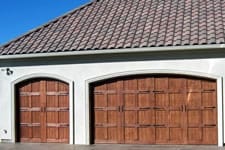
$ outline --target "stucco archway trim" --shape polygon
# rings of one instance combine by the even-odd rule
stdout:
[[[90,132],[91,134],[90,127],[90,115],[89,117],[90,111],[90,102],[89,104],[90,98],[89,99],[90,94],[90,84],[95,82],[112,78],[127,76],[131,75],[135,75],[154,74],[164,74],[183,75],[198,77],[205,78],[215,79],[217,83],[217,100],[218,116],[218,146],[222,147],[224,142],[223,135],[225,134],[223,128],[224,130],[223,119],[223,99],[222,92],[223,94],[222,81],[222,77],[218,75],[211,74],[202,72],[196,72],[184,70],[167,70],[161,69],[163,70],[138,70],[130,71],[120,72],[109,74],[104,75],[91,78],[87,80],[86,81],[86,86],[85,84],[86,90],[86,99],[85,97],[86,111],[85,109],[86,115],[85,113],[86,119],[85,118],[86,124],[86,143],[89,144],[90,144]]]
[[[69,142],[70,144],[74,144],[74,108],[73,91],[74,87],[73,85],[73,81],[61,76],[53,74],[43,73],[37,73],[35,74],[31,74],[20,77],[15,80],[11,82],[11,98],[12,96],[11,103],[11,112],[12,112],[11,116],[12,120],[11,119],[12,125],[12,142],[15,142],[16,140],[16,135],[15,129],[16,131],[15,122],[15,101],[16,99],[15,94],[16,90],[15,88],[16,84],[17,84],[24,81],[37,78],[48,78],[57,80],[62,81],[67,83],[69,87],[69,104],[70,112],[69,116],[70,122],[69,121],[70,125],[69,130],[70,135]]]

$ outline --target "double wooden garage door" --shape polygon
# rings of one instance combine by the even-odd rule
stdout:
[[[109,80],[92,85],[92,115],[93,143],[116,143],[159,144],[217,144],[217,111],[216,88],[216,81],[207,79],[203,79],[181,76],[157,75],[159,76],[147,76],[131,77]]]
[[[69,143],[69,87],[66,83],[54,80],[48,79],[34,79],[18,84],[16,88],[17,88],[16,113],[16,123],[17,127],[16,131],[17,141],[20,142],[46,142]]]

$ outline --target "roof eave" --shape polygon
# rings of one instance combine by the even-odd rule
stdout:
[[[153,47],[137,48],[133,48],[117,49],[113,49],[97,50],[93,50],[75,51],[60,52],[46,53],[27,54],[5,55],[1,55],[0,57],[0,60],[7,59],[17,59],[32,58],[51,57],[70,56],[89,55],[107,54],[111,54],[130,53],[134,53],[153,52],[158,52],[177,51],[181,51],[196,50],[200,50],[219,49],[225,49],[225,44],[214,44],[210,45],[198,45],[178,46],[160,47]]]

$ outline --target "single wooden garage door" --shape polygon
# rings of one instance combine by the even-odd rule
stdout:
[[[93,143],[109,143],[154,144],[217,144],[217,111],[216,88],[216,80],[202,79],[193,77],[164,75],[156,75],[154,76],[149,76],[129,77],[109,80],[98,83],[92,84],[92,113]]]
[[[16,117],[17,121],[17,142],[40,142],[47,143],[51,142],[62,143],[69,143],[69,88],[68,84],[60,81],[49,79],[34,79],[32,80],[26,81],[17,85],[17,93],[16,108],[17,112]]]

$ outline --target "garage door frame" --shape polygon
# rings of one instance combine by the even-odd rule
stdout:
[[[16,86],[17,84],[27,80],[38,78],[46,78],[53,79],[65,82],[68,84],[69,88],[69,121],[70,119],[69,124],[70,124],[69,129],[69,144],[74,144],[74,107],[73,92],[74,94],[73,85],[73,81],[61,76],[56,75],[52,74],[32,74],[24,76],[23,76],[15,80],[11,83],[11,90],[12,96],[11,94],[12,99],[11,104],[12,108],[11,109],[12,115],[11,113],[12,130],[11,128],[12,142],[16,143],[16,130],[15,113],[17,108],[16,107]]]
[[[91,107],[90,102],[90,84],[95,82],[112,78],[127,76],[134,75],[147,75],[145,74],[154,75],[160,74],[179,75],[184,75],[196,77],[205,78],[215,79],[217,84],[217,117],[218,125],[218,145],[219,147],[223,147],[223,143],[225,143],[224,138],[225,133],[223,129],[224,129],[223,117],[223,99],[222,95],[223,91],[222,84],[222,78],[223,77],[219,76],[205,73],[189,71],[171,70],[134,70],[136,71],[132,71],[120,72],[111,74],[100,76],[86,80],[86,96],[85,100],[86,106],[86,116],[85,120],[86,122],[86,143],[88,144],[92,144],[91,141],[91,130],[90,126],[91,124],[90,119],[91,119],[89,114],[90,114]],[[225,93],[225,88],[224,91]]]

